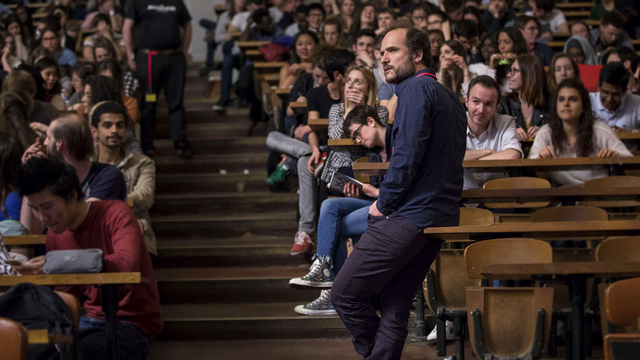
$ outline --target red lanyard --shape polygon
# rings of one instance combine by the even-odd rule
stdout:
[[[148,83],[149,87],[148,89],[149,93],[153,92],[152,87],[152,57],[153,55],[157,55],[158,53],[154,51],[149,51],[148,54]]]
[[[436,76],[434,74],[428,73],[423,73],[418,75],[417,74],[416,78],[427,75],[427,76],[431,76],[433,78],[437,80]]]

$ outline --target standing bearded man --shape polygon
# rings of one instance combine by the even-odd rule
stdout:
[[[386,129],[386,152],[390,158],[389,167],[376,202],[369,209],[368,227],[335,280],[332,289],[332,302],[339,316],[351,334],[355,350],[366,359],[400,359],[407,334],[408,319],[412,300],[438,253],[443,240],[425,236],[423,229],[436,226],[457,226],[459,222],[459,206],[463,184],[463,162],[466,146],[466,117],[464,108],[454,93],[439,83],[435,76],[428,37],[419,30],[399,28],[389,31],[382,41],[381,54],[387,83],[396,84],[397,108],[393,125]],[[381,312],[378,317],[374,303]]]

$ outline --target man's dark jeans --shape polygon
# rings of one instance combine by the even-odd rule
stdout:
[[[439,239],[426,237],[421,228],[411,221],[396,215],[376,217],[369,216],[367,229],[340,271],[333,284],[331,296],[333,304],[342,321],[350,332],[356,352],[366,359],[400,359],[405,342],[412,299],[424,279],[431,264],[436,257],[443,242]],[[376,313],[375,303],[380,311],[380,318]]]
[[[107,360],[107,351],[106,324],[105,320],[103,320],[81,316],[78,334],[78,353],[81,355],[80,360]],[[142,360],[146,359],[149,352],[152,341],[152,337],[144,331],[133,325],[122,322],[118,322],[118,337],[119,359],[124,360]]]

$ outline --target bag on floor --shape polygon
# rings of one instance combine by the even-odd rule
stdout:
[[[70,311],[62,299],[50,288],[29,283],[22,283],[8,289],[0,298],[0,316],[19,322],[29,330],[45,329],[54,334],[72,335],[76,343],[73,319]],[[28,351],[28,360],[74,360],[74,344],[30,344]]]

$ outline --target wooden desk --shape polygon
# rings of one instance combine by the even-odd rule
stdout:
[[[308,119],[308,124],[314,132],[324,132],[328,131],[328,126],[329,122],[328,119]]]
[[[572,342],[570,358],[574,360],[584,360],[584,306],[586,299],[586,278],[604,276],[631,277],[640,276],[640,262],[561,262],[559,263],[535,264],[497,264],[480,266],[480,271],[482,275],[490,279],[518,279],[529,278],[533,276],[559,276],[565,278],[570,288],[572,303],[572,329],[579,329],[571,332]]]
[[[560,49],[564,47],[565,43],[565,41],[552,41],[547,43],[550,47],[557,49]],[[640,40],[631,40],[631,42],[634,46],[634,48],[637,48],[640,44]]]
[[[595,6],[595,2],[577,2],[575,3],[556,3],[555,6],[559,9],[563,10],[568,9],[574,9],[578,8],[583,9],[590,9],[590,8]]]
[[[273,73],[269,74],[264,74],[260,75],[260,79],[263,81],[267,82],[270,86],[271,85],[273,84],[278,85],[280,79],[279,74]]]
[[[228,11],[228,7],[225,5],[215,5],[214,7],[214,11],[218,16],[223,13],[227,11]]]
[[[273,91],[283,102],[288,100],[291,90],[289,89],[285,89],[275,88]]]
[[[42,8],[52,4],[46,3],[31,3],[26,5],[29,8]]]
[[[624,200],[635,200],[640,199],[640,188],[628,187],[596,188],[568,187],[566,188],[532,189],[501,189],[491,190],[473,189],[463,190],[462,194],[463,202],[468,203],[517,203],[521,204],[527,202],[543,202],[561,199],[567,199],[571,201],[601,201]]]
[[[360,145],[359,145],[351,139],[347,138],[348,139],[329,139],[328,142],[328,146],[333,147],[360,147]]]
[[[271,43],[268,41],[238,41],[237,44],[241,51],[245,52],[246,51],[252,49],[256,50],[259,46]]]
[[[622,140],[633,140],[637,142],[640,141],[640,132],[624,131],[626,132],[621,132],[617,133],[618,138]],[[520,141],[523,146],[531,146],[533,143],[534,139],[529,138],[529,139],[522,141]]]
[[[287,65],[287,63],[285,62],[254,62],[254,70],[259,73],[275,73],[279,74],[281,68]]]
[[[547,238],[609,236],[627,236],[640,234],[640,221],[634,220],[621,220],[617,221],[576,221],[542,222],[495,223],[490,225],[483,225],[444,227],[435,227],[424,229],[425,234],[439,237],[446,240],[462,239],[479,240],[518,237],[543,239]]]
[[[73,335],[66,335],[49,333],[47,330],[28,330],[28,340],[29,344],[44,344],[67,343],[73,343]]]
[[[21,236],[7,236],[3,237],[6,246],[14,246],[37,245],[41,245],[46,244],[46,235],[25,235]]]
[[[264,58],[261,52],[258,50],[247,49],[245,52],[248,58],[254,61],[264,61]]]
[[[240,31],[233,31],[229,32],[230,37],[235,40],[238,40],[242,34],[242,32]]]
[[[304,114],[307,110],[307,103],[306,101],[304,102],[290,102],[289,105],[293,112],[297,114]]]
[[[0,277],[0,287],[8,287],[23,283],[32,283],[37,285],[56,286],[92,285],[101,287],[102,295],[102,309],[105,314],[106,322],[107,344],[107,358],[111,360],[118,360],[117,335],[117,319],[116,315],[119,308],[118,298],[117,293],[119,285],[127,285],[149,283],[149,279],[143,278],[139,272],[134,273],[108,273],[86,274],[65,274],[43,275],[15,276],[4,276]]]

